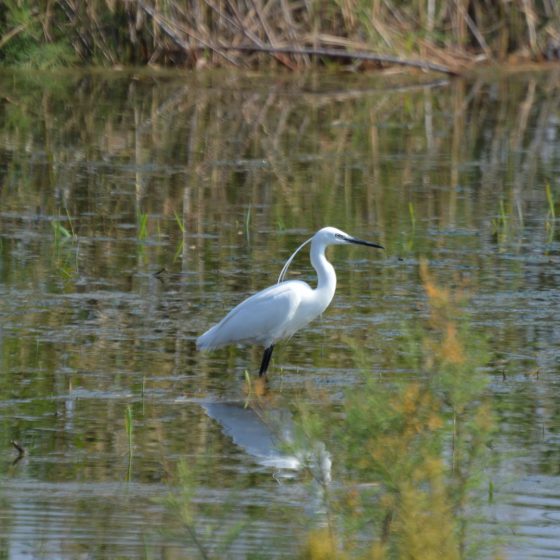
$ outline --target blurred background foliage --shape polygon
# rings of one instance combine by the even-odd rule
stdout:
[[[560,57],[560,6],[556,0],[519,0],[490,2],[486,0],[415,0],[411,1],[369,0],[323,0],[307,2],[267,0],[50,0],[4,0],[0,6],[0,60],[3,65],[42,68],[80,64],[111,66],[143,64],[194,67],[225,65],[256,67],[280,65],[292,69],[309,66],[314,63],[310,57],[277,51],[264,55],[259,49],[305,48],[371,52],[407,58],[419,58],[445,64],[455,70],[477,62],[527,61],[554,60]],[[373,63],[361,62],[361,66]]]

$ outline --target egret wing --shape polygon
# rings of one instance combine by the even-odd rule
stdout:
[[[259,292],[245,300],[229,312],[224,319],[201,336],[197,341],[197,346],[202,349],[216,348],[233,343],[252,343],[267,346],[280,339],[292,334],[290,327],[290,322],[300,304],[304,290],[310,290],[308,285],[300,281],[291,281],[278,284]]]

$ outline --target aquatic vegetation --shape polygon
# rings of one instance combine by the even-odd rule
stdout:
[[[416,231],[416,214],[414,205],[411,201],[410,203],[409,201],[408,208],[411,224],[411,229],[413,233]]]
[[[127,405],[124,419],[128,445],[128,458],[127,477],[127,481],[131,481],[132,471],[132,461],[134,448],[133,445],[133,413],[131,405]]]
[[[75,278],[79,269],[79,250],[78,237],[75,232],[72,220],[67,210],[66,211],[68,228],[64,225],[61,220],[51,220],[51,226],[53,231],[54,253],[54,261],[58,272],[64,280],[69,280]]]
[[[174,211],[174,215],[175,221],[182,235],[183,234],[187,231],[186,230],[184,219],[177,211]]]
[[[545,185],[545,189],[548,206],[548,212],[547,217],[552,218],[550,219],[555,219],[556,215],[555,208],[555,203],[554,196],[551,189],[550,182],[547,181]]]
[[[511,202],[506,203],[503,198],[500,197],[497,215],[492,221],[492,231],[494,239],[500,250],[504,251],[507,246],[514,243],[519,244],[522,238],[524,231],[524,218],[522,210],[519,207],[515,208],[515,203]]]
[[[60,241],[64,239],[68,239],[72,237],[72,235],[68,229],[63,226],[60,222],[56,221],[51,222],[55,239],[55,243],[60,243]]]
[[[498,242],[498,244],[502,244],[508,238],[509,230],[509,225],[510,223],[508,214],[505,209],[503,199],[500,199],[499,208],[499,213],[497,217],[492,221],[493,230]]]
[[[76,240],[77,236],[75,232],[73,222],[71,217],[67,208],[66,207],[65,211],[68,224],[68,228],[64,226],[61,219],[56,220],[52,220],[51,223],[55,240],[55,244],[59,244],[64,240],[72,239]]]
[[[128,451],[129,455],[133,455],[133,417],[132,406],[128,405],[125,412],[125,428],[127,436],[128,446]]]
[[[250,203],[246,211],[244,223],[245,235],[248,244],[250,244],[251,238],[250,234],[251,220],[252,210],[252,206]]]
[[[149,217],[147,213],[140,212],[137,217],[138,224],[137,231],[137,237],[139,241],[144,241],[148,238],[149,234],[148,229],[148,221]]]
[[[548,207],[547,215],[545,222],[545,227],[547,234],[547,243],[550,244],[554,240],[555,232],[556,215],[555,206],[555,201],[550,184],[551,183],[547,181],[545,184],[545,190]]]
[[[186,227],[184,217],[174,210],[174,218],[180,233],[181,234],[176,246],[176,248],[173,259],[173,262],[176,262],[181,256],[184,250],[185,246]]]

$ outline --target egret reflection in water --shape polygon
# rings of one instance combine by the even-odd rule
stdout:
[[[258,412],[254,409],[235,402],[210,402],[201,404],[208,416],[220,424],[224,433],[241,449],[256,460],[262,466],[277,469],[282,476],[289,477],[290,471],[294,472],[309,467],[315,478],[324,484],[331,481],[331,458],[323,443],[317,441],[306,451],[291,451],[294,446],[293,424],[290,412],[282,409],[276,409]]]

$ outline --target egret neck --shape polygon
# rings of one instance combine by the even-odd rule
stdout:
[[[317,287],[315,291],[317,301],[321,306],[320,314],[328,307],[334,296],[336,288],[336,274],[333,266],[327,259],[325,254],[326,246],[322,241],[318,241],[315,237],[311,244],[310,259],[312,265],[317,273],[318,278]]]

